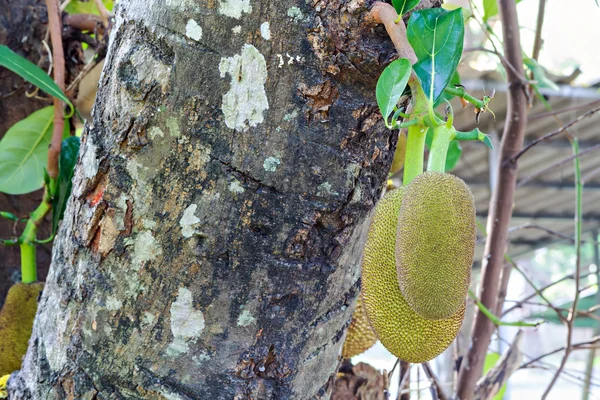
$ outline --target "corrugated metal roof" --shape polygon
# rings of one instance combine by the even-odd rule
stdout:
[[[509,254],[517,256],[565,239],[538,228],[518,229],[522,225],[537,225],[572,238],[574,233],[575,194],[573,161],[566,160],[572,156],[571,145],[564,134],[559,134],[552,139],[538,144],[520,158],[518,164],[518,186],[515,194],[514,209],[511,226]],[[600,111],[574,125],[568,132],[580,139],[580,151],[590,150],[580,158],[582,175],[585,180],[583,199],[583,226],[584,236],[600,228]],[[493,136],[497,150],[506,115],[506,84],[487,80],[482,75],[462,82],[470,93],[480,97],[495,89],[496,94],[490,105],[496,116],[486,113],[481,115],[479,125],[475,121],[473,105],[461,110],[458,101],[453,101],[455,112],[455,125],[458,130],[469,131],[477,127]],[[465,180],[471,187],[476,200],[477,213],[481,222],[485,224],[491,195],[490,184],[490,163],[496,165],[498,152],[489,150],[480,142],[461,142],[463,154],[453,173]],[[557,91],[543,91],[554,111],[568,109],[557,116],[566,123],[600,105],[600,92],[594,88],[576,88],[564,85]],[[559,128],[558,124],[542,105],[537,102],[529,111],[525,144]],[[476,260],[482,257],[484,240],[480,239],[476,252]],[[473,78],[472,69],[467,75]]]

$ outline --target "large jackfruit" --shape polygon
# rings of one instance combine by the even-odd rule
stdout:
[[[352,318],[351,322],[348,328],[346,339],[343,346],[342,355],[345,358],[349,358],[362,353],[367,350],[375,344],[377,340],[377,337],[373,331],[367,319],[365,312],[361,294],[358,299]]]
[[[406,187],[403,201],[400,209],[396,245],[396,256],[397,276],[402,294],[413,310],[426,319],[438,319],[447,318],[455,314],[464,306],[469,284],[476,239],[475,208],[473,195],[464,181],[454,175],[436,172],[427,172],[418,176]]]
[[[398,284],[395,260],[395,247],[398,216],[405,189],[400,188],[386,194],[376,206],[363,255],[362,286],[363,301],[366,313],[372,327],[382,344],[395,356],[410,363],[420,363],[433,359],[447,348],[455,338],[462,324],[466,303],[464,299],[462,307],[453,315],[448,318],[439,320],[428,320],[415,313],[404,299]]]
[[[37,302],[39,295],[43,288],[43,283],[31,283],[29,284],[19,283],[14,285],[10,288],[0,314],[0,376],[8,374],[20,369],[21,365],[21,359],[25,355],[32,329],[33,323],[37,308]]]

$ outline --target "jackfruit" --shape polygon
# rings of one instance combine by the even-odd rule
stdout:
[[[362,353],[367,350],[375,344],[377,340],[377,338],[370,325],[365,314],[364,307],[362,299],[362,295],[359,295],[352,319],[347,331],[347,335],[342,350],[342,356],[345,358],[349,358]]]
[[[34,318],[37,310],[38,300],[39,295],[43,288],[43,283],[31,283],[29,284],[19,283],[14,285],[10,288],[0,314],[0,376],[9,374],[21,368],[21,361],[26,352],[33,325]]]
[[[435,172],[427,172],[415,178],[406,188],[398,220],[396,251],[397,276],[402,294],[413,310],[426,319],[440,319],[447,318],[457,313],[464,305],[469,285],[476,240],[475,208],[473,195],[463,180],[451,174]]]
[[[380,342],[395,356],[409,363],[421,363],[432,359],[441,353],[452,343],[459,331],[464,315],[466,303],[463,298],[463,306],[451,317],[439,320],[428,320],[415,313],[404,299],[398,284],[395,260],[396,234],[399,214],[405,188],[400,188],[387,193],[376,206],[363,253],[362,288],[363,301],[367,317]]]

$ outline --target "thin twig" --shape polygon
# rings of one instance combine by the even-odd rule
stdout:
[[[111,13],[107,10],[102,1],[103,0],[95,0],[95,3],[97,8],[99,12],[104,26],[108,28],[108,20],[112,17]]]
[[[426,362],[421,364],[426,375],[430,382],[431,393],[433,399],[442,400],[447,400],[447,396],[445,394],[442,390],[441,386],[431,367],[428,362]]]
[[[59,14],[59,6],[57,0],[46,0],[49,28],[53,51],[54,79],[58,87],[63,91],[65,86],[64,81],[65,70],[63,46],[61,33],[62,31],[62,25]],[[47,172],[51,179],[55,179],[58,175],[58,163],[61,147],[64,123],[63,108],[63,102],[55,98],[54,101],[54,122],[52,138],[48,151]]]
[[[523,149],[510,159],[506,162],[514,163],[526,152],[534,146],[543,141],[545,141],[565,131],[570,127],[599,111],[600,111],[600,106],[592,109],[576,118],[568,123],[562,126],[558,129],[534,140],[524,147]]]
[[[479,47],[475,47],[464,49],[462,53],[477,52],[487,52],[496,55],[500,60],[502,64],[506,69],[510,69],[519,79],[525,86],[536,82],[528,79],[524,76],[519,75],[518,71],[516,69],[501,53],[496,50],[488,49],[484,47],[480,46]]]
[[[575,234],[575,251],[576,255],[575,268],[575,296],[573,302],[572,309],[567,318],[567,336],[565,349],[565,353],[558,368],[542,397],[542,400],[545,400],[553,387],[566,363],[572,350],[572,341],[574,324],[577,314],[577,310],[580,294],[579,278],[581,271],[581,243],[582,221],[582,194],[583,186],[581,182],[581,176],[580,161],[577,155],[579,151],[578,141],[575,137],[572,142],[572,148],[573,152],[576,157],[574,161],[576,194]]]
[[[548,171],[566,164],[575,159],[594,151],[600,147],[600,143],[598,143],[589,147],[575,155],[570,156],[556,162],[552,164],[547,167],[537,171],[525,177],[518,181],[516,187],[519,188],[526,184],[534,178]]]
[[[540,119],[545,117],[557,115],[564,113],[578,110],[584,108],[593,107],[600,104],[600,100],[596,100],[589,103],[581,104],[573,106],[565,107],[558,110],[542,112],[530,115],[528,118],[529,121]]]
[[[514,226],[509,229],[509,233],[511,233],[522,230],[527,229],[537,229],[542,230],[548,233],[562,238],[571,242],[571,243],[575,243],[575,239],[570,236],[548,228],[540,225],[534,224],[524,224],[522,225]],[[585,243],[600,244],[600,242],[591,240],[586,240],[582,239],[580,243]],[[599,170],[600,172],[600,167]]]
[[[542,40],[542,29],[544,20],[546,0],[539,0],[538,7],[538,11],[536,27],[534,45],[532,54],[532,58],[536,60],[540,57],[539,56],[543,41]]]
[[[594,344],[595,345],[600,345],[600,336],[596,336],[589,340],[572,344],[571,347],[571,351],[584,349],[595,348]],[[544,358],[549,356],[560,352],[566,349],[564,345],[563,347],[558,348],[531,359],[527,362],[523,363],[519,368],[520,369],[527,368],[534,363],[539,361]]]
[[[507,309],[503,312],[502,316],[504,316],[518,308],[520,308],[520,304],[521,304],[529,300],[538,295],[537,292],[535,292],[520,300],[514,305]],[[570,279],[574,279],[574,274],[570,274],[564,276],[556,281],[552,282],[541,288],[539,288],[539,292],[543,292],[552,287],[562,282]],[[580,280],[581,279],[585,278],[593,274],[592,272],[584,274],[580,276]]]

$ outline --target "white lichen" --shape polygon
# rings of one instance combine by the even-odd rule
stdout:
[[[191,19],[187,21],[186,28],[186,36],[191,39],[197,41],[201,40],[202,36],[202,28],[195,20]]]
[[[239,25],[232,27],[232,32],[235,34],[240,34],[241,32],[241,26]]]
[[[229,91],[223,96],[222,105],[226,125],[230,128],[245,132],[249,126],[253,127],[264,121],[263,112],[269,108],[265,87],[267,75],[266,63],[264,57],[253,45],[245,44],[242,48],[241,54],[226,58],[221,58],[219,66],[220,76],[225,77],[227,73],[232,77]]]
[[[281,162],[282,161],[277,158],[273,157],[268,157],[263,163],[263,167],[266,171],[271,172],[275,172],[277,168],[281,163]]]
[[[219,0],[218,13],[226,16],[238,19],[242,17],[242,13],[249,13],[253,10],[249,0]]]
[[[163,63],[158,59],[154,58],[152,50],[148,48],[143,48],[136,52],[131,56],[130,61],[137,71],[137,77],[140,82],[150,84],[157,82],[161,85],[162,92],[165,93],[168,85],[171,71],[171,67]]]
[[[105,303],[106,309],[111,311],[115,311],[119,310],[122,306],[124,304],[120,300],[113,296],[108,296]]]
[[[317,186],[318,191],[317,192],[318,197],[319,196],[325,196],[329,194],[335,195],[339,195],[339,193],[332,190],[332,186],[329,182],[325,182]]]
[[[173,338],[173,342],[169,345],[168,352],[171,355],[177,355],[187,352],[190,342],[194,342],[198,339],[204,328],[205,324],[205,320],[202,311],[194,309],[192,294],[189,289],[183,287],[179,289],[176,301],[171,304],[170,311],[170,325]]]
[[[166,124],[170,134],[174,137],[179,137],[181,133],[179,124],[178,120],[174,117],[169,117],[167,120]]]
[[[244,192],[245,190],[241,185],[239,181],[235,180],[234,180],[230,183],[229,187],[229,191],[231,192],[240,194]]]
[[[162,249],[150,231],[144,231],[137,234],[134,240],[134,246],[131,265],[136,270],[138,270],[144,266],[146,262],[153,260],[157,257],[162,254]]]
[[[197,208],[197,204],[192,204],[187,207],[184,211],[183,215],[180,220],[179,223],[182,229],[182,235],[186,238],[192,237],[195,233],[195,225],[200,222],[200,219],[194,215]]]
[[[293,19],[296,23],[300,22],[303,20],[304,16],[302,12],[298,7],[294,6],[291,6],[287,11],[287,15]]]
[[[270,40],[271,37],[270,26],[269,22],[264,22],[260,25],[260,29],[261,35],[265,40]]]
[[[99,165],[96,156],[96,152],[97,148],[93,143],[90,135],[87,135],[83,151],[82,160],[82,166],[85,178],[93,178],[97,174]]]
[[[245,327],[250,325],[256,322],[256,320],[248,310],[244,310],[239,316],[237,321],[237,325],[243,327]]]

